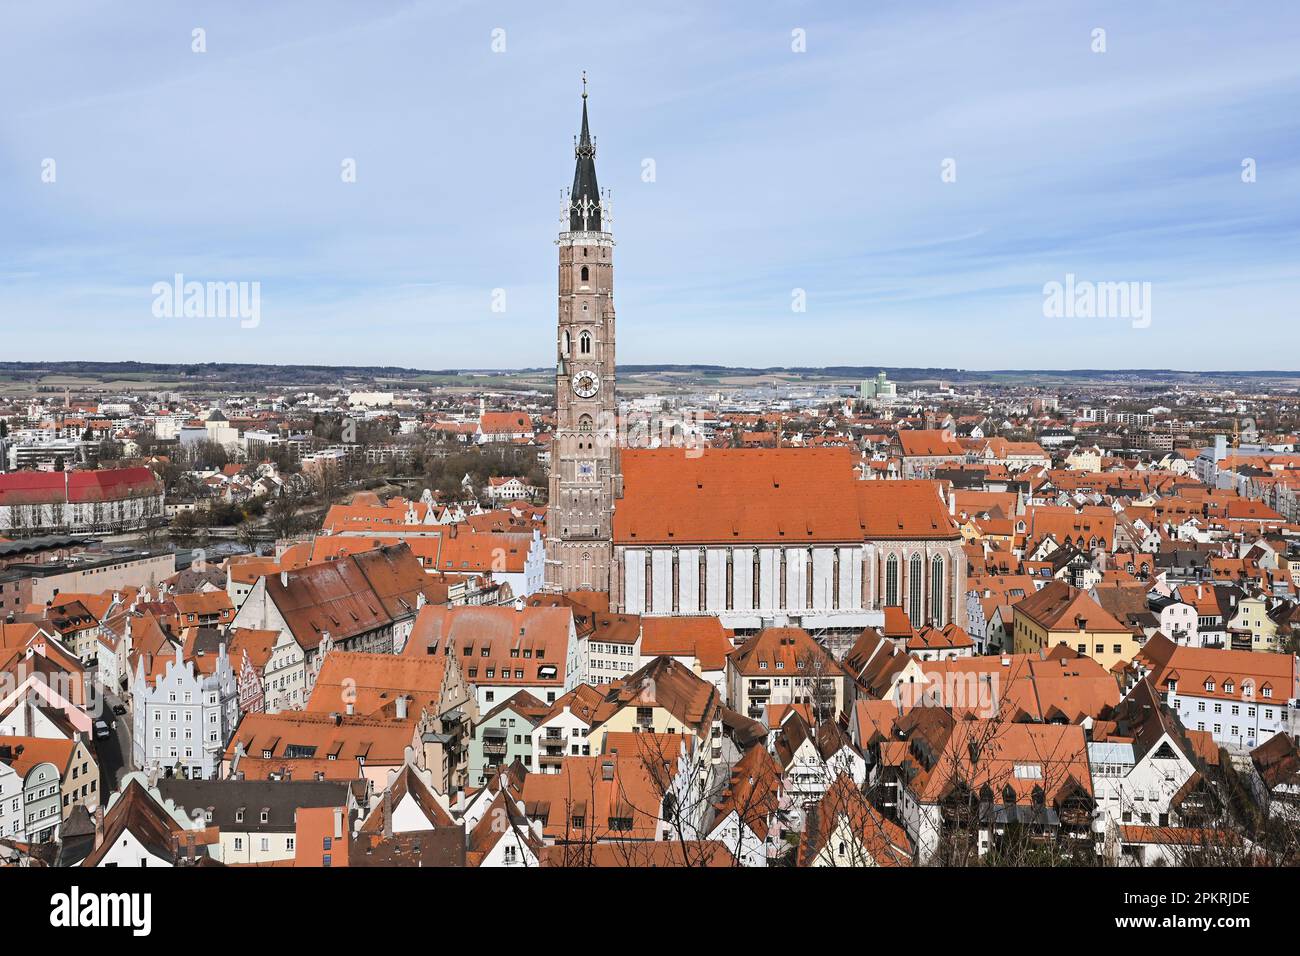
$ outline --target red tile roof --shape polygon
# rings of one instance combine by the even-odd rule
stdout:
[[[134,496],[161,494],[161,487],[153,472],[147,467],[130,468],[95,471],[51,472],[23,471],[0,475],[0,505],[28,504],[69,501],[75,503],[118,500]]]
[[[680,449],[630,449],[623,453],[624,496],[614,514],[614,542],[622,545],[759,542],[784,543],[847,542],[886,538],[919,539],[955,539],[960,535],[938,494],[938,484],[930,481],[860,481],[854,476],[855,454],[848,448],[808,449],[714,449],[692,458]]]

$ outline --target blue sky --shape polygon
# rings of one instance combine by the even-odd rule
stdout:
[[[1300,4],[1286,2],[848,2],[627,3],[501,2],[101,2],[3,3],[0,25],[0,359],[29,360],[255,361],[401,365],[428,368],[544,366],[552,361],[559,192],[571,180],[582,68],[588,71],[600,183],[613,190],[620,362],[1009,367],[1300,368]],[[1070,273],[1083,280],[1151,282],[1151,327],[1139,329],[1123,319],[1045,319],[1042,286]],[[260,281],[261,325],[247,330],[232,318],[155,318],[151,286],[178,273],[199,281]],[[1257,182],[1241,182],[1241,161],[1256,160]],[[194,28],[205,29],[207,53],[191,52]],[[793,289],[806,290],[806,312],[791,311]],[[356,183],[342,182],[341,163],[356,160]],[[1092,52],[1094,28],[1105,29],[1106,53]],[[492,312],[493,289],[505,289],[506,312]],[[956,182],[942,182],[941,163],[956,160]],[[794,29],[806,31],[806,53],[791,50]],[[55,159],[56,182],[41,182],[44,160]],[[655,182],[642,181],[643,160],[655,160]],[[505,31],[505,52],[491,49],[496,28]]]

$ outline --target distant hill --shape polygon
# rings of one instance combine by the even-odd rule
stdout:
[[[399,366],[343,366],[254,363],[165,363],[76,361],[22,362],[0,361],[0,382],[57,387],[62,378],[171,387],[230,385],[245,386],[339,384],[385,381],[403,383],[466,387],[485,377],[522,380],[534,385],[553,374],[551,368],[497,369],[418,369]],[[666,383],[705,385],[736,385],[747,379],[766,381],[851,382],[870,377],[881,371],[900,383],[942,381],[951,384],[1038,384],[1050,382],[1166,385],[1208,383],[1225,388],[1233,383],[1273,383],[1300,384],[1300,371],[1274,370],[1228,371],[1156,369],[1004,369],[982,370],[929,367],[849,366],[739,367],[705,364],[665,365],[619,365],[619,376],[645,378],[666,377]]]

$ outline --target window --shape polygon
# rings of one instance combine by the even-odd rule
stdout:
[[[890,554],[886,561],[885,580],[885,605],[894,607],[900,603],[899,596],[898,578],[899,572],[897,555]]]
[[[584,331],[580,334],[579,341],[579,354],[590,354],[592,350],[591,345],[591,337],[589,332]]]
[[[923,564],[920,554],[916,553],[912,557],[909,563],[909,619],[913,627],[918,627],[925,623],[924,617],[923,586],[922,576],[923,572]]]
[[[931,600],[930,617],[935,626],[942,626],[944,622],[944,570],[942,557],[934,554],[931,561],[931,573],[930,584]]]
[[[589,271],[588,267],[584,265],[581,269],[580,278],[583,283],[589,281]]]

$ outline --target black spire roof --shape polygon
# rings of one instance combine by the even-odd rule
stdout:
[[[570,231],[601,231],[601,210],[599,190],[594,163],[595,147],[591,139],[588,125],[586,79],[584,72],[583,80],[581,132],[575,148],[576,168],[570,195]]]

